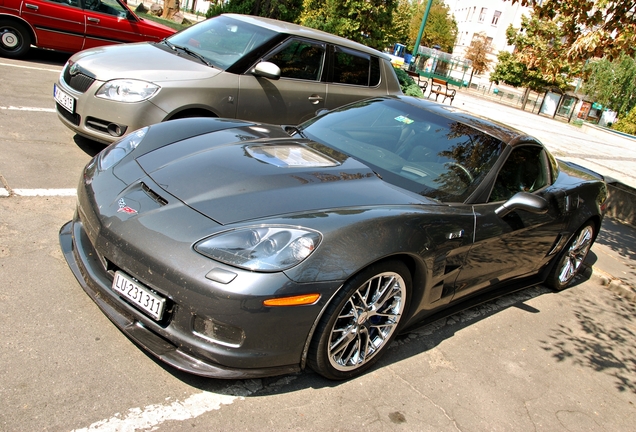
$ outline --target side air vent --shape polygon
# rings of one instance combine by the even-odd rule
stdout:
[[[152,199],[161,205],[164,206],[168,204],[168,201],[155,192],[151,189],[146,184],[142,182],[141,185],[143,191]]]

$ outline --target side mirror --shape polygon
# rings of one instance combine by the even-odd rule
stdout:
[[[495,213],[502,218],[511,212],[517,210],[521,210],[536,214],[544,214],[548,212],[549,206],[547,201],[541,197],[525,192],[519,192],[513,196],[501,206],[495,210]]]
[[[274,80],[278,80],[281,76],[281,71],[279,67],[273,63],[269,62],[261,62],[254,67],[251,72],[254,76],[268,78]]]

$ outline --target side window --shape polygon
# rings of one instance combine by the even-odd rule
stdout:
[[[111,15],[118,17],[125,18],[128,14],[127,10],[123,7],[115,0],[84,0],[84,9],[87,9]]]
[[[55,3],[59,3],[63,5],[67,5],[77,7],[79,7],[79,0],[48,0]]]
[[[379,59],[366,54],[341,47],[335,47],[334,57],[333,78],[334,83],[350,84],[355,85],[367,86],[371,85],[376,86],[379,82]]]
[[[499,172],[489,200],[491,202],[502,201],[510,198],[515,194],[522,191],[529,192],[534,192],[548,185],[550,180],[550,172],[547,154],[543,148],[536,146],[523,146],[513,150],[504,165]]]
[[[319,81],[322,73],[325,53],[325,47],[319,44],[303,40],[293,39],[284,45],[284,47],[264,60],[275,63],[281,70],[281,77],[315,81]]]

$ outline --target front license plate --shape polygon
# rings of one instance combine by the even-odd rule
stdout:
[[[130,278],[120,272],[116,272],[112,287],[113,290],[133,303],[137,307],[141,309],[156,320],[161,320],[165,306],[165,299],[160,297]]]
[[[54,83],[54,98],[58,103],[72,114],[74,114],[75,108],[75,98],[74,98],[58,87]]]

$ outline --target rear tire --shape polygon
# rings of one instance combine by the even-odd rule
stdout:
[[[0,55],[11,58],[17,58],[26,54],[30,48],[31,42],[31,36],[29,30],[22,23],[4,19],[0,21]]]
[[[407,267],[400,261],[392,260],[372,265],[348,281],[331,302],[319,324],[310,346],[308,362],[312,369],[326,378],[336,380],[348,379],[363,373],[375,364],[396,336],[409,302],[411,289],[411,276]]]
[[[596,228],[594,222],[587,222],[569,241],[569,242],[560,253],[554,266],[545,282],[549,287],[558,291],[565,289],[582,270],[584,262],[594,241]]]

